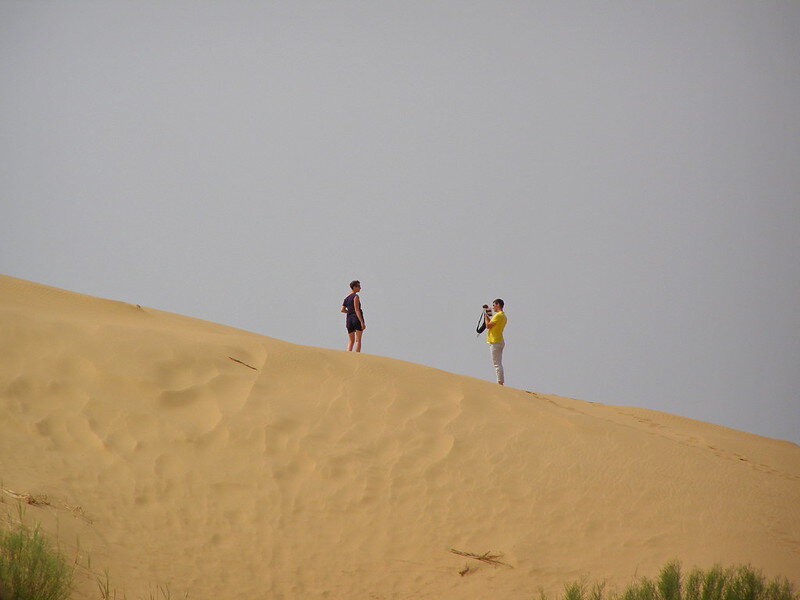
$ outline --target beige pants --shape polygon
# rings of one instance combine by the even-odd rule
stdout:
[[[495,369],[498,383],[504,384],[504,372],[502,362],[502,356],[505,344],[504,342],[490,343],[488,344],[490,349],[493,365]]]

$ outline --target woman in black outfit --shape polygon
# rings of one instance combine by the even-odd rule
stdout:
[[[361,343],[363,331],[366,329],[360,298],[358,294],[361,290],[361,284],[357,279],[349,283],[352,293],[347,296],[342,303],[341,312],[347,314],[346,321],[346,326],[349,338],[348,351],[354,350],[357,352],[361,352]]]

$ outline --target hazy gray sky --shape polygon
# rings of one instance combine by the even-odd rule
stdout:
[[[506,378],[510,386],[604,403],[649,407],[800,443],[800,2],[526,2],[492,1],[322,2],[0,2],[0,272],[45,284],[207,319],[301,344],[343,349],[347,339],[339,307],[351,278],[361,279],[366,320],[365,351],[491,380],[493,372],[485,343],[473,333],[481,304],[502,296],[507,304]]]

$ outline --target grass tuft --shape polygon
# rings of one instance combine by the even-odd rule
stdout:
[[[664,600],[682,600],[682,587],[680,563],[675,560],[665,566],[662,570],[658,582],[658,590],[660,598]]]
[[[786,578],[776,578],[768,581],[761,572],[749,566],[737,566],[724,569],[718,565],[706,571],[695,568],[684,578],[679,561],[673,561],[664,566],[656,580],[642,578],[631,584],[621,593],[607,593],[603,584],[595,585],[588,593],[585,583],[572,583],[565,586],[562,600],[800,600],[800,596]],[[541,590],[538,600],[549,600]]]
[[[58,551],[52,548],[39,528],[31,529],[23,525],[8,527],[0,527],[0,600],[67,600],[71,592],[73,575],[73,570]]]

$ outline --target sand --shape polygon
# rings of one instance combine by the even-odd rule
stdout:
[[[686,568],[748,563],[770,575],[784,575],[800,587],[800,446],[650,410],[610,406],[519,390],[388,358],[301,346],[216,324],[125,303],[95,298],[0,276],[0,512],[16,520],[22,500],[26,523],[39,524],[67,555],[78,560],[75,598],[98,598],[97,577],[131,600],[145,597],[158,586],[168,586],[173,596],[200,600],[276,598],[383,599],[526,599],[584,577],[621,589],[636,576],[654,576],[667,561],[680,558]],[[503,564],[493,565],[451,551],[481,555],[490,551]]]

